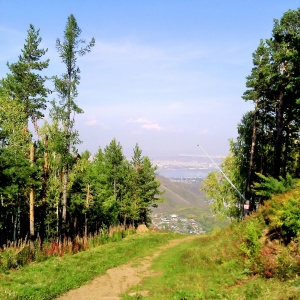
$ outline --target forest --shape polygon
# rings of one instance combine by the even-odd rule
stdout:
[[[286,11],[280,20],[275,19],[270,39],[261,40],[253,55],[253,67],[246,79],[246,90],[242,97],[246,101],[253,102],[253,109],[244,115],[238,125],[238,138],[230,141],[230,154],[224,159],[221,167],[224,173],[230,178],[234,185],[245,197],[240,196],[220,172],[212,172],[204,182],[203,190],[207,193],[208,198],[215,199],[212,205],[215,212],[223,216],[240,219],[254,211],[274,194],[285,192],[292,188],[300,177],[300,51],[300,9]]]
[[[253,103],[253,109],[243,115],[237,127],[237,139],[229,140],[230,152],[223,160],[218,171],[211,172],[202,182],[201,190],[205,192],[213,211],[229,225],[210,234],[198,236],[152,230],[145,234],[133,235],[134,228],[141,224],[148,224],[151,209],[163,200],[160,183],[155,174],[156,168],[142,151],[138,144],[134,145],[132,158],[126,158],[121,145],[114,137],[106,147],[93,154],[88,151],[79,152],[80,136],[75,126],[76,116],[84,112],[76,101],[81,77],[78,58],[89,54],[95,44],[94,38],[87,42],[81,37],[81,30],[73,14],[68,17],[62,39],[56,39],[56,49],[65,71],[62,75],[45,76],[46,70],[51,63],[47,57],[47,50],[40,47],[42,39],[39,31],[30,23],[24,46],[17,61],[6,63],[10,73],[0,80],[0,251],[1,299],[54,299],[70,290],[85,286],[79,293],[87,297],[86,291],[94,291],[93,280],[101,292],[106,285],[110,290],[110,296],[114,294],[125,299],[255,299],[299,299],[300,275],[300,83],[300,9],[287,11],[280,19],[275,19],[270,38],[261,40],[253,54],[253,66],[245,80],[246,87],[241,100]],[[122,270],[118,278],[106,272],[117,267]],[[110,284],[108,277],[126,289],[122,292]],[[125,276],[143,278],[129,285]],[[105,284],[98,280],[103,275]]]
[[[155,168],[147,156],[143,156],[138,143],[134,146],[132,159],[127,159],[124,155],[120,143],[114,138],[104,149],[100,148],[94,156],[88,150],[80,154],[77,148],[81,141],[79,133],[75,128],[76,115],[84,112],[76,101],[81,75],[77,60],[91,51],[95,43],[94,39],[87,43],[81,36],[82,31],[72,13],[67,20],[62,39],[56,39],[56,49],[65,70],[64,74],[47,77],[44,72],[51,62],[46,58],[48,49],[40,48],[42,38],[38,29],[30,24],[24,46],[16,62],[7,62],[9,73],[0,82],[0,235],[0,248],[8,241],[28,240],[32,242],[39,240],[41,244],[45,241],[56,241],[60,243],[67,239],[72,239],[76,236],[87,237],[111,226],[120,225],[127,227],[149,222],[150,207],[156,202],[161,200],[160,184],[155,177]]]
[[[64,74],[48,77],[43,74],[51,62],[46,58],[47,49],[40,49],[41,38],[39,30],[30,24],[24,46],[17,62],[7,64],[10,72],[0,82],[0,247],[8,240],[13,241],[26,238],[32,241],[37,239],[62,241],[77,235],[87,236],[114,225],[133,226],[149,222],[149,213],[152,205],[162,200],[159,188],[160,184],[155,175],[155,168],[147,156],[143,156],[139,144],[134,146],[132,159],[125,158],[120,144],[116,139],[93,155],[87,151],[79,153],[77,148],[80,143],[80,136],[75,127],[76,115],[84,112],[76,101],[81,74],[77,59],[91,52],[95,42],[94,38],[87,43],[81,36],[81,31],[72,13],[68,18],[62,39],[56,39],[56,49],[65,69]],[[270,38],[260,41],[253,55],[253,67],[246,79],[246,90],[242,96],[243,100],[253,103],[253,109],[244,115],[237,127],[238,135],[236,140],[230,140],[230,153],[222,162],[221,168],[234,185],[231,185],[220,172],[211,172],[204,181],[202,189],[211,201],[213,211],[224,218],[241,219],[255,210],[274,194],[290,190],[300,177],[300,88],[300,9],[286,11],[280,20],[275,19]]]

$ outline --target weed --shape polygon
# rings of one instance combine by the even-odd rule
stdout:
[[[180,290],[178,291],[177,291],[173,299],[180,300],[193,300],[204,299],[203,294],[204,293],[198,292],[199,293],[194,293],[190,291],[184,290]]]
[[[22,267],[34,261],[38,262],[43,261],[50,257],[62,256],[67,254],[70,255],[75,254],[84,250],[102,245],[112,241],[116,242],[133,233],[134,229],[130,227],[126,229],[122,226],[115,226],[108,229],[103,228],[98,235],[90,236],[87,240],[82,237],[77,236],[74,240],[67,239],[62,243],[55,241],[51,241],[47,243],[44,243],[42,249],[40,246],[40,241],[38,240],[33,243],[33,247],[28,241],[8,242],[0,252],[0,271],[5,272],[11,269]]]

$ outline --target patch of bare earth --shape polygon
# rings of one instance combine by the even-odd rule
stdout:
[[[150,270],[151,265],[153,260],[160,255],[161,252],[187,240],[195,237],[194,235],[186,238],[173,240],[166,245],[158,249],[153,255],[138,259],[133,260],[126,264],[107,270],[106,274],[95,279],[90,283],[79,288],[68,292],[56,300],[85,300],[108,299],[112,300],[119,299],[119,295],[124,293],[135,285],[139,284],[144,277],[154,275],[153,271]],[[139,291],[139,295],[147,295],[147,291]]]

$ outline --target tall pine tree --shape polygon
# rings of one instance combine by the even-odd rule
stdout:
[[[2,80],[1,85],[6,94],[21,105],[22,105],[24,113],[24,143],[27,143],[29,119],[31,120],[36,130],[37,130],[37,120],[43,117],[43,112],[46,108],[46,99],[48,90],[45,86],[46,77],[41,75],[40,72],[49,66],[49,59],[42,61],[41,58],[46,54],[47,50],[39,48],[42,39],[39,35],[39,30],[36,30],[34,26],[30,24],[29,28],[22,53],[19,57],[18,63],[6,64],[11,72],[7,77]],[[30,237],[32,241],[35,235],[34,226],[34,186],[33,179],[29,188],[30,200],[29,207],[30,205]],[[34,148],[31,141],[30,150],[29,158],[33,168],[34,152]]]

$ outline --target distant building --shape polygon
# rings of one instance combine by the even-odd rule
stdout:
[[[174,214],[173,214],[170,216],[172,221],[177,221],[178,219],[178,215]]]

